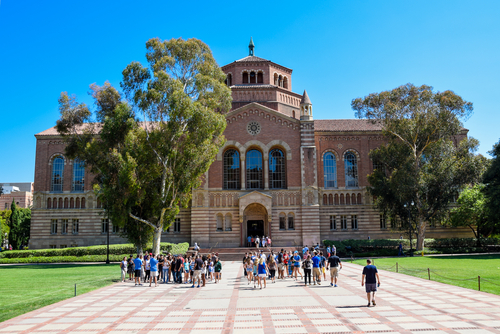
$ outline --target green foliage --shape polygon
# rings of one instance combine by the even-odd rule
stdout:
[[[13,245],[13,249],[18,249],[22,245],[27,245],[29,240],[30,233],[31,215],[31,209],[24,209],[17,207],[13,199],[11,206],[11,214],[9,220],[9,237],[8,235],[9,243]]]
[[[477,246],[481,246],[480,242],[482,237],[483,238],[499,232],[499,226],[494,224],[489,220],[487,208],[483,190],[484,190],[484,184],[477,184],[472,187],[468,187],[462,191],[457,201],[457,207],[453,208],[450,213],[449,222],[452,226],[467,226],[472,230],[478,242]]]
[[[9,234],[10,230],[9,223],[9,219],[11,214],[11,210],[4,210],[0,211],[0,229],[1,237],[0,239],[3,246],[3,241],[5,237],[5,233]]]
[[[394,256],[398,255],[398,248],[400,241],[405,249],[410,249],[410,244],[408,239],[382,239],[362,240],[350,239],[337,241],[327,240],[323,240],[323,244],[329,246],[335,245],[337,251],[337,255],[344,256],[354,255],[356,257],[381,256]],[[450,238],[446,239],[425,239],[425,249],[424,253],[429,254],[446,254],[487,252],[500,250],[500,239],[496,238],[481,238],[480,242],[483,247],[477,247],[478,241],[476,238]]]
[[[199,186],[204,172],[208,170],[224,140],[223,133],[226,125],[224,114],[231,109],[231,91],[224,83],[225,75],[218,66],[208,46],[197,39],[162,41],[158,39],[151,39],[146,43],[148,68],[137,62],[130,63],[123,72],[123,80],[121,86],[128,101],[123,100],[119,92],[108,83],[101,87],[94,85],[90,88],[96,105],[95,118],[100,124],[92,123],[92,114],[87,107],[65,93],[61,94],[60,103],[61,118],[57,123],[58,132],[68,141],[66,153],[69,157],[78,157],[85,161],[96,178],[95,190],[114,225],[125,226],[130,218],[154,228],[153,248],[158,250],[162,231],[172,224],[181,207],[186,206],[191,198],[191,190]]]
[[[139,253],[149,245],[153,239],[154,229],[150,226],[145,224],[139,223],[130,217],[127,218],[123,229],[121,230],[120,235],[136,246],[139,250]]]
[[[51,249],[8,251],[0,252],[0,259],[13,259],[54,257],[65,257],[78,258],[78,262],[86,262],[85,257],[101,255],[106,255],[107,251],[107,245],[99,245],[101,246],[78,247],[59,249]],[[137,250],[134,244],[109,245],[110,255],[117,256],[128,255],[132,254],[135,255]],[[189,248],[189,243],[183,243],[175,244],[169,243],[161,243],[161,251],[176,254],[185,254]],[[151,243],[148,248],[145,247],[147,251],[151,250]],[[74,262],[73,260],[63,261],[64,262]]]
[[[478,181],[486,166],[484,157],[474,155],[478,145],[478,140],[465,138],[458,143],[457,138],[463,134],[462,121],[467,119],[472,111],[472,103],[465,101],[451,91],[433,92],[432,87],[423,85],[419,87],[408,84],[389,91],[372,94],[363,98],[354,99],[351,104],[358,118],[364,118],[381,126],[388,143],[370,152],[370,158],[385,167],[367,176],[371,186],[367,188],[376,199],[375,203],[380,212],[392,216],[399,216],[405,227],[417,232],[418,239],[417,248],[422,249],[425,236],[426,221],[434,220],[440,221],[446,214],[450,203],[464,185]]]
[[[493,150],[489,152],[493,157],[492,161],[484,175],[483,181],[485,185],[483,191],[485,198],[485,204],[488,210],[488,219],[490,223],[494,226],[497,231],[500,227],[500,141],[494,145]]]

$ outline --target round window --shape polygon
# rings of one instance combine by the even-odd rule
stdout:
[[[255,121],[251,121],[253,122],[248,123],[247,128],[248,133],[255,136],[256,135],[260,133],[261,127],[259,123]]]

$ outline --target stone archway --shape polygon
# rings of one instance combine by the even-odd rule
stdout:
[[[267,209],[263,205],[259,203],[250,203],[244,210],[242,226],[243,245],[241,246],[246,246],[247,242],[247,237],[250,235],[254,236],[258,235],[260,239],[263,236],[270,236],[270,222],[268,218],[269,217]]]
[[[264,235],[271,237],[271,229],[270,227],[272,219],[272,196],[254,190],[251,192],[244,195],[239,198],[239,213],[241,228],[241,246],[247,246],[248,228],[248,220],[263,221],[263,229]]]

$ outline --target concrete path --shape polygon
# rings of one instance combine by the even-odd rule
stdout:
[[[340,275],[339,287],[333,288],[328,284],[306,287],[290,279],[268,284],[266,289],[254,289],[242,275],[241,265],[236,262],[225,262],[223,269],[223,280],[221,284],[208,283],[204,288],[191,288],[187,285],[163,284],[156,288],[136,287],[131,283],[120,283],[51,305],[7,321],[0,324],[0,334],[51,333],[113,334],[150,333],[197,333],[201,334],[222,333],[409,333],[421,334],[458,333],[500,333],[500,296],[470,290],[385,271],[380,271],[382,283],[377,298],[377,306],[368,308],[364,291],[360,284],[362,266],[346,263]]]

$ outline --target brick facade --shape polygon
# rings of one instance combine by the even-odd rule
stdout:
[[[271,237],[274,246],[295,246],[320,242],[325,239],[399,238],[399,231],[381,225],[379,213],[375,210],[366,190],[367,176],[374,170],[368,153],[384,141],[379,128],[363,120],[314,120],[310,101],[306,93],[302,95],[292,92],[292,70],[259,57],[249,56],[222,67],[227,75],[233,98],[233,109],[226,115],[227,127],[224,134],[227,141],[207,173],[200,188],[193,190],[192,206],[179,214],[180,231],[171,230],[162,234],[162,241],[198,243],[201,247],[236,247],[245,245],[248,234],[257,231]],[[106,236],[102,231],[103,214],[91,189],[91,176],[85,173],[84,192],[72,191],[73,162],[63,157],[64,145],[53,128],[37,134],[34,204],[30,246],[36,248],[105,244]],[[224,189],[224,153],[230,149],[238,151],[240,168],[238,189]],[[273,189],[270,180],[270,154],[273,149],[279,149],[284,153],[285,183],[280,189]],[[246,167],[257,160],[247,157],[248,152],[255,150],[261,154],[262,185],[259,189],[248,189]],[[62,191],[57,193],[51,191],[52,161],[59,156],[64,159],[64,166]],[[336,158],[336,187],[325,188],[324,175],[324,157],[330,151]],[[345,155],[352,152],[357,162],[357,187],[346,187],[345,172]],[[427,237],[463,237],[472,235],[465,228],[428,228]],[[71,230],[61,234],[61,224],[69,223],[78,218],[79,228],[77,234]],[[126,242],[115,233],[111,233],[111,243]],[[50,229],[53,223],[57,223],[57,232]]]

